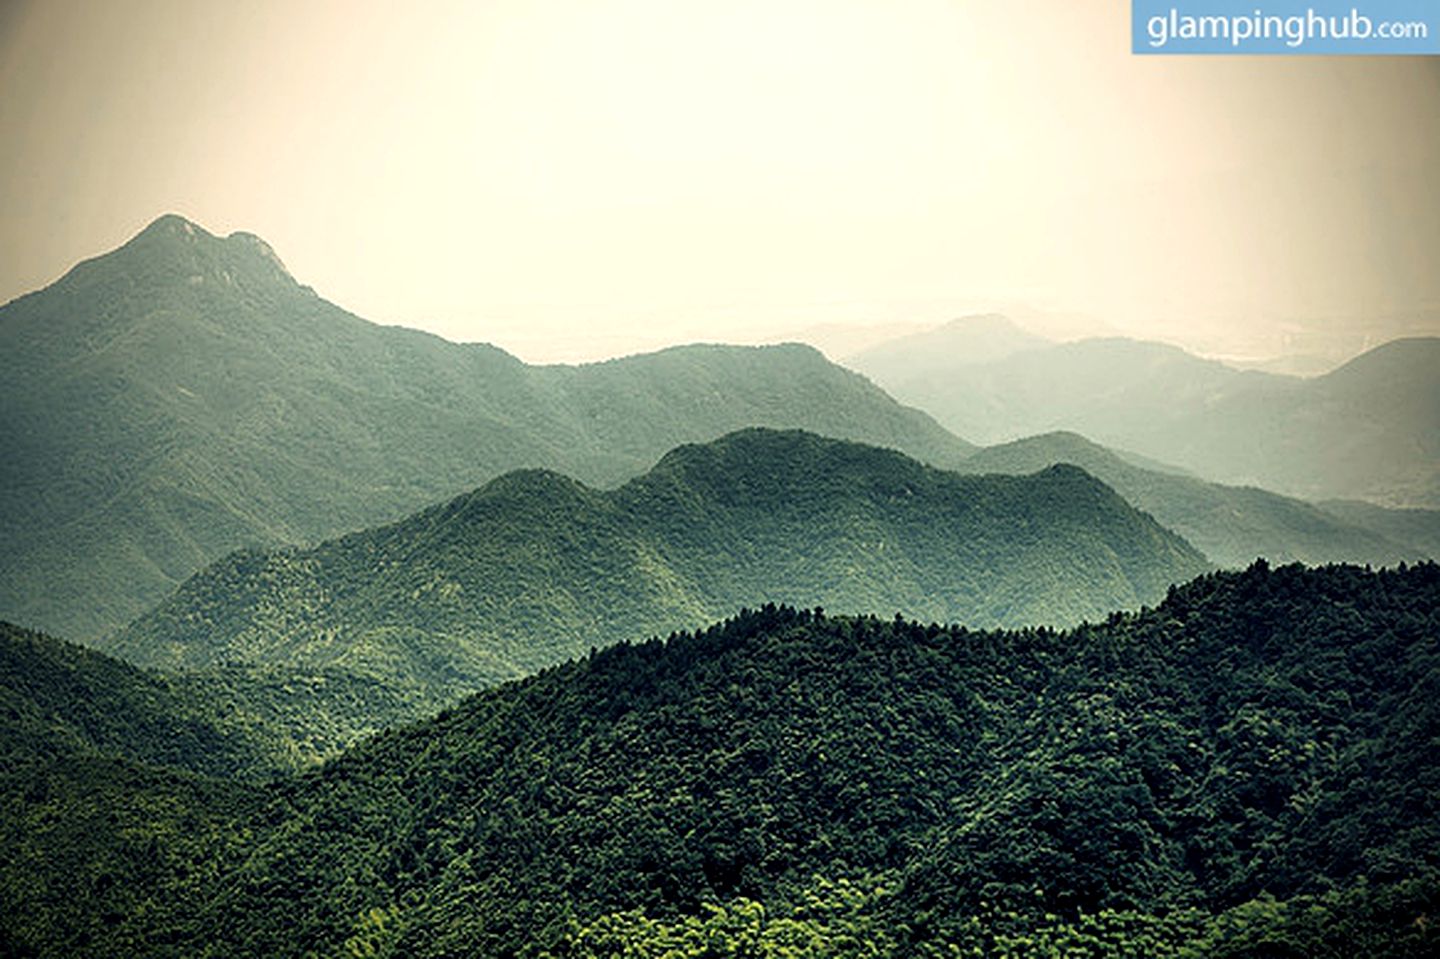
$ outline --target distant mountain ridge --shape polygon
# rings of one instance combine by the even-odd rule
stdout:
[[[1304,499],[1362,499],[1386,506],[1440,507],[1440,338],[1409,338],[1384,343],[1327,374],[1309,379],[1238,370],[1165,344],[1127,339],[1090,339],[1018,351],[985,363],[973,363],[963,351],[939,353],[931,343],[905,351],[905,341],[894,341],[889,359],[868,369],[862,356],[855,364],[900,400],[929,411],[946,426],[977,442],[992,444],[1059,430],[1077,432],[1106,445],[1126,449],[1191,470],[1204,478],[1232,484],[1253,485]]]
[[[1358,501],[1332,500],[1319,504],[1323,510],[1347,522],[1370,529],[1394,542],[1401,543],[1434,558],[1440,559],[1440,510],[1386,508]]]
[[[941,422],[953,429],[963,424],[972,440],[988,445],[1057,430],[1071,430],[1105,443],[1155,455],[1149,448],[1116,439],[1157,421],[1166,422],[1194,404],[1203,404],[1244,376],[1263,380],[1268,374],[1242,374],[1220,363],[1196,357],[1173,345],[1117,337],[1080,340],[1013,352],[988,362],[974,363],[964,354],[942,357],[928,351],[912,360],[922,372],[911,377],[899,363],[876,369],[876,381],[894,395],[936,413]]]
[[[943,373],[955,364],[979,365],[999,361],[1019,353],[1053,345],[1053,341],[1029,332],[1007,318],[997,314],[982,314],[958,318],[931,330],[909,334],[871,346],[844,359],[843,363],[881,382],[912,381]]]
[[[1028,477],[964,476],[924,466],[898,453],[798,432],[751,429],[669,452],[650,472],[613,491],[597,490],[550,471],[518,471],[397,523],[332,540],[312,549],[238,552],[190,578],[172,597],[102,643],[106,651],[135,662],[172,669],[210,668],[228,662],[348,669],[426,686],[432,707],[471,689],[538,669],[628,637],[665,633],[713,619],[716,611],[769,600],[844,610],[876,609],[974,625],[1063,624],[1158,600],[1169,586],[1209,567],[1194,549],[1075,466],[1058,466]]]
[[[1245,567],[1259,557],[1278,564],[1297,561],[1312,564],[1346,562],[1385,565],[1440,557],[1440,538],[1407,535],[1426,511],[1391,511],[1378,507],[1346,510],[1317,505],[1250,487],[1228,486],[1138,465],[1078,434],[1061,432],[1042,435],[981,449],[960,467],[965,472],[1031,473],[1057,463],[1073,463],[1110,485],[1134,506],[1153,515],[1161,524],[1178,533],[1219,566]]]
[[[76,638],[92,638],[129,620],[158,601],[189,574],[238,547],[314,541],[395,518],[519,467],[551,467],[603,486],[637,475],[679,442],[705,441],[745,426],[797,427],[900,449],[938,465],[952,465],[972,449],[922,413],[902,407],[869,382],[800,345],[759,348],[695,346],[580,367],[532,367],[489,345],[455,344],[421,332],[373,325],[327,302],[292,278],[266,243],[247,233],[218,238],[180,216],[161,217],[118,250],[79,264],[53,285],[0,306],[0,540],[0,617]]]
[[[1408,338],[1384,343],[1325,375],[1295,383],[1265,379],[1259,387],[1231,391],[1209,407],[1190,411],[1174,433],[1155,437],[1150,445],[1166,458],[1215,474],[1314,499],[1359,498],[1390,506],[1440,507],[1440,338]]]

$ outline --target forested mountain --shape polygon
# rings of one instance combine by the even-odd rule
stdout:
[[[1358,504],[1345,513],[1342,507],[1324,507],[1250,487],[1229,486],[1135,465],[1114,452],[1075,434],[1060,431],[981,449],[961,466],[964,472],[1026,474],[1060,463],[1074,463],[1108,484],[1131,503],[1186,539],[1219,566],[1242,567],[1261,557],[1275,563],[1302,562],[1313,564],[1348,562],[1382,565],[1440,556],[1440,537],[1432,536],[1427,547],[1418,536],[1405,534],[1406,525],[1416,527],[1415,514],[1430,515],[1425,511],[1397,511]]]
[[[189,579],[170,599],[102,643],[107,652],[146,665],[193,670],[228,663],[344,668],[374,678],[420,683],[432,692],[427,705],[582,654],[592,646],[702,624],[755,599],[845,610],[876,609],[974,625],[1065,624],[1158,599],[1168,586],[1208,567],[1199,553],[1078,468],[1062,465],[1026,477],[966,476],[930,468],[898,453],[803,433],[753,429],[671,451],[648,473],[613,491],[597,490],[552,472],[520,471],[394,524],[329,541],[315,548],[238,552]]]
[[[49,757],[68,754],[119,755],[156,765],[189,769],[231,777],[248,767],[262,748],[242,727],[221,728],[217,714],[203,701],[182,694],[162,678],[84,648],[0,623],[0,703],[5,721],[0,724],[6,758],[33,752]]]
[[[956,354],[947,368],[937,369],[933,353],[925,362],[927,371],[910,377],[903,368],[875,370],[876,381],[899,399],[933,413],[944,425],[975,441],[993,443],[1056,430],[1073,430],[1102,443],[1179,465],[1213,481],[1257,486],[1306,499],[1353,498],[1394,506],[1440,506],[1440,338],[1392,340],[1325,375],[1309,379],[1239,371],[1162,344],[1120,339],[1087,340],[1022,351],[991,363],[975,364]]]
[[[82,640],[115,628],[156,603],[189,574],[238,547],[308,542],[396,518],[513,469],[545,466],[603,485],[639,474],[669,448],[754,425],[801,428],[896,448],[938,465],[951,465],[970,448],[922,414],[902,407],[863,378],[831,364],[811,348],[695,346],[582,367],[533,367],[489,345],[457,345],[420,332],[376,326],[333,306],[293,279],[262,240],[241,232],[222,239],[177,216],[167,215],[117,250],[78,265],[55,284],[0,307],[0,588],[0,617]]]
[[[766,606],[693,634],[615,647],[481,694],[426,723],[379,735],[323,768],[262,795],[185,777],[162,779],[123,764],[66,773],[112,804],[98,816],[88,791],[31,789],[11,780],[3,800],[30,829],[6,828],[0,848],[0,936],[12,954],[503,956],[870,956],[1319,957],[1429,957],[1440,947],[1431,918],[1440,906],[1440,641],[1440,567],[1275,569],[1259,564],[1243,572],[1215,573],[1173,590],[1159,607],[1068,631],[991,632]],[[90,858],[74,862],[69,823],[88,824]],[[137,832],[133,812],[155,803],[165,812]],[[53,894],[60,868],[78,876],[63,902]]]
[[[103,757],[235,779],[262,779],[306,769],[370,732],[414,714],[408,703],[415,696],[402,684],[386,685],[338,670],[236,666],[175,676],[140,669],[80,646],[0,622],[0,754],[12,771],[21,758]]]

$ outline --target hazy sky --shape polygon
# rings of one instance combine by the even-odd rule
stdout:
[[[300,281],[370,320],[427,328],[455,340],[489,340],[531,359],[578,359],[628,352],[678,340],[748,340],[826,322],[933,322],[978,306],[1023,303],[1221,352],[1320,348],[1336,336],[1440,327],[1440,58],[1136,57],[1129,54],[1129,2],[1114,0],[485,0],[457,3],[0,0],[0,301],[51,282],[77,260],[118,245],[163,211],[179,212],[220,234],[243,228],[267,238]]]

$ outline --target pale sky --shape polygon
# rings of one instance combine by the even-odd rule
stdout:
[[[933,323],[973,309],[1018,304],[1209,350],[1253,355],[1399,331],[1440,332],[1440,58],[1138,57],[1129,54],[1129,2],[1105,0],[480,0],[465,3],[266,0],[0,0],[0,302],[53,281],[76,261],[118,245],[162,212],[179,212],[218,234],[245,229],[266,238],[300,281],[362,317],[500,345],[532,361],[593,359],[687,340],[754,341],[824,323]]]

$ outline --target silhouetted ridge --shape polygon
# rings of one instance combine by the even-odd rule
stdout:
[[[1387,371],[1420,371],[1434,373],[1436,369],[1436,360],[1440,353],[1440,337],[1402,337],[1379,345],[1350,360],[1323,377],[1339,379],[1350,376],[1371,376],[1382,375]]]
[[[217,238],[204,228],[180,214],[174,213],[167,213],[159,216],[139,232],[126,246],[133,244],[140,245],[164,239],[178,239],[196,242],[203,238],[213,241]]]

